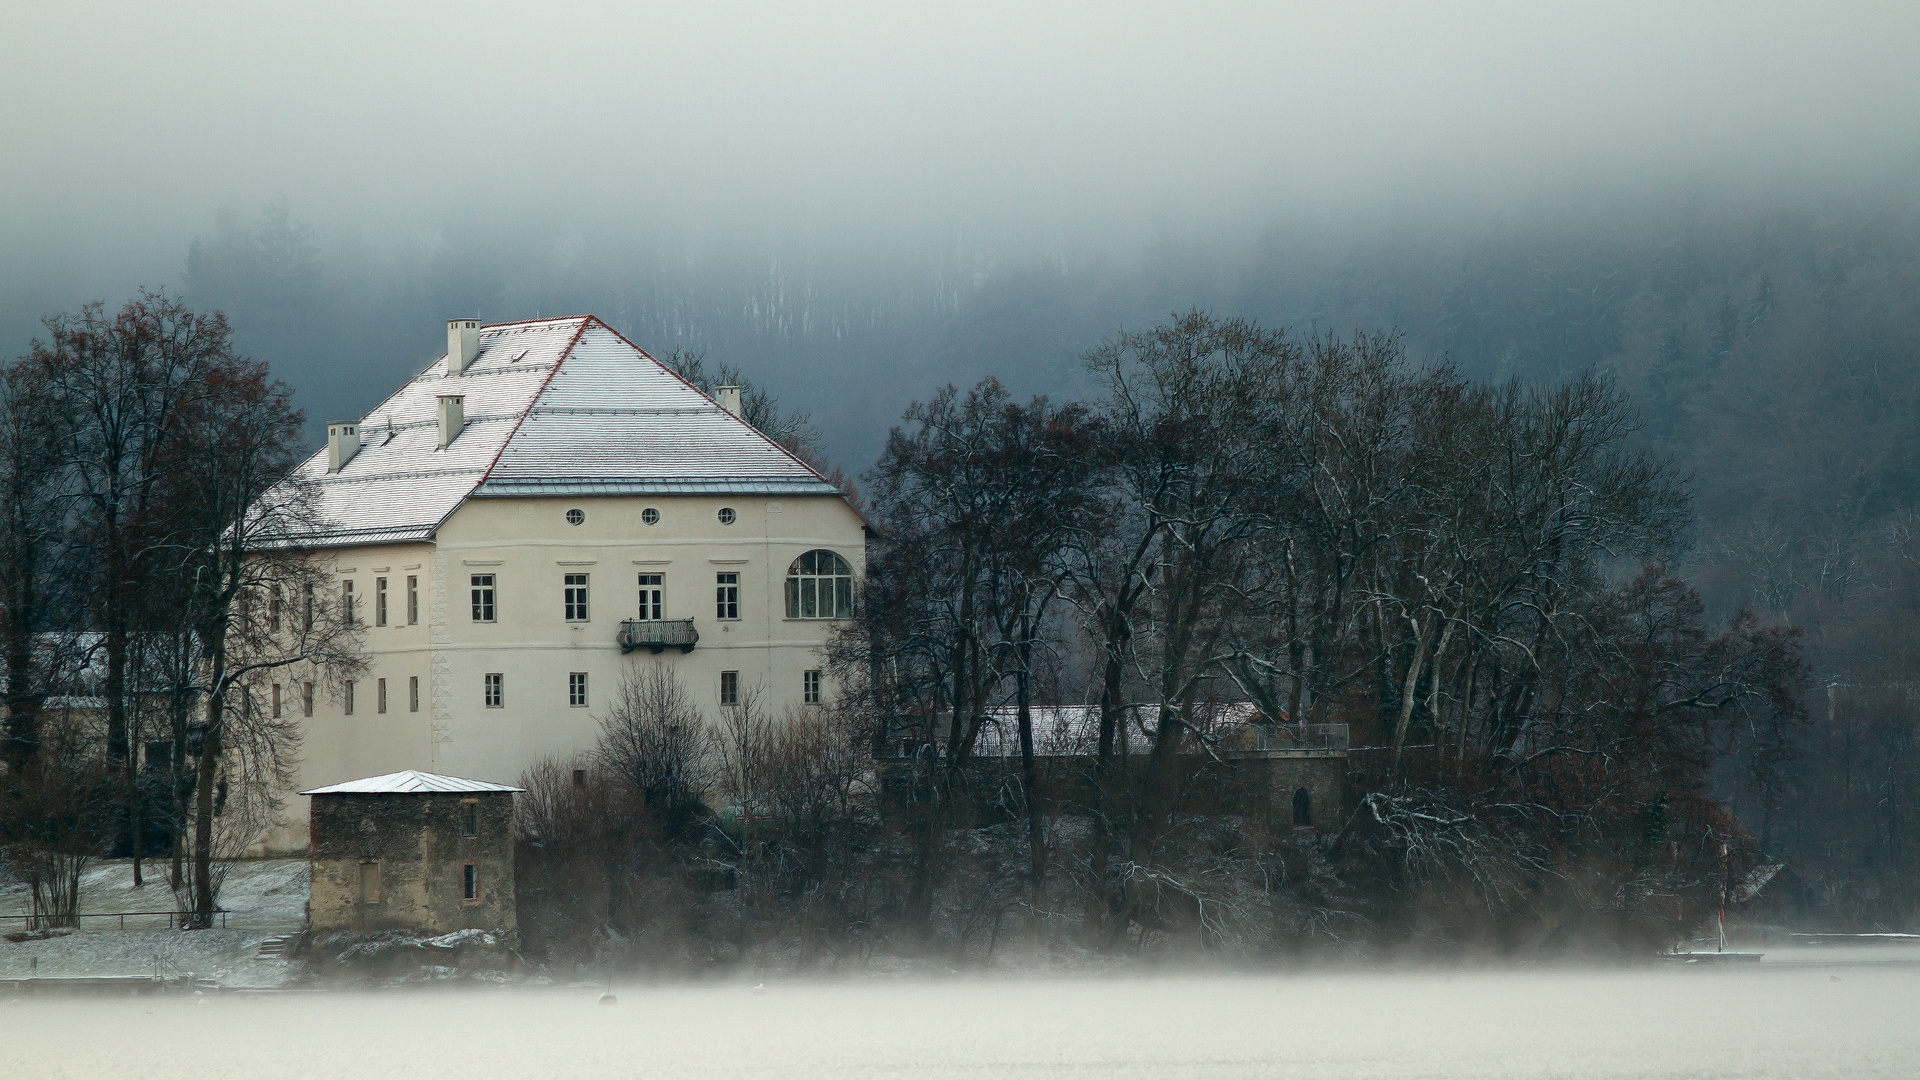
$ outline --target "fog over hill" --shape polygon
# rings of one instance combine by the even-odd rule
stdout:
[[[653,349],[706,348],[817,416],[833,454],[858,469],[904,403],[938,383],[996,373],[1023,389],[1074,392],[1080,351],[1109,333],[1196,304],[1308,327],[1401,327],[1418,351],[1447,354],[1472,371],[1552,377],[1629,352],[1636,302],[1713,289],[1748,300],[1765,251],[1839,244],[1866,261],[1911,249],[1920,77],[1909,62],[1920,14],[1897,4],[1811,14],[1789,5],[1614,6],[1585,16],[1508,6],[1214,7],[1202,12],[977,4],[937,14],[855,6],[707,10],[570,7],[327,5],[295,14],[213,2],[167,12],[127,5],[63,5],[18,16],[19,41],[36,41],[0,77],[11,102],[0,135],[15,152],[0,167],[0,346],[17,355],[44,314],[158,284],[230,311],[247,346],[298,388],[314,424],[360,411],[435,352],[438,319],[473,312],[493,321],[591,309]]]

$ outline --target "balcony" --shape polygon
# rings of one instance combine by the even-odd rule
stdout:
[[[698,642],[699,636],[692,618],[672,620],[650,620],[628,619],[621,623],[616,639],[623,653],[629,653],[644,648],[657,655],[669,648],[676,648],[685,653],[690,653]]]

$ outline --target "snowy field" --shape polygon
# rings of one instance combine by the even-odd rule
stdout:
[[[85,917],[90,913],[173,910],[176,903],[166,883],[167,863],[147,862],[145,886],[133,887],[131,861],[104,861],[89,868],[81,880],[82,929],[66,936],[12,943],[0,939],[0,977],[163,974],[215,979],[228,986],[275,986],[284,981],[289,970],[286,960],[257,956],[262,941],[301,929],[308,890],[308,864],[304,859],[233,862],[219,900],[228,911],[226,928],[188,933],[167,930],[166,916],[130,917],[121,931],[119,918]],[[29,899],[23,884],[0,881],[0,916],[25,914]],[[20,919],[0,918],[0,931],[17,932],[24,924]]]
[[[322,1075],[387,1080],[658,1077],[679,1080],[910,1078],[917,1080],[1065,1077],[1160,1078],[1486,1078],[1490,1080],[1669,1078],[1909,1080],[1920,1073],[1920,1027],[1911,1018],[1920,994],[1920,967],[1700,969],[1675,965],[1651,969],[1187,978],[868,980],[824,984],[769,981],[761,993],[742,983],[668,987],[616,985],[617,1006],[597,1006],[598,987],[313,994],[119,999],[37,998],[0,1006],[0,1077],[89,1078],[122,1075],[133,1062],[140,1077],[215,1080]]]

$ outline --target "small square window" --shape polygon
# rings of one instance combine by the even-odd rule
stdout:
[[[588,675],[584,672],[570,672],[569,677],[569,683],[568,694],[570,707],[581,708],[586,707],[588,703]]]
[[[724,706],[737,706],[739,702],[739,673],[735,671],[722,671],[720,675],[719,703]]]
[[[817,670],[805,670],[803,674],[803,701],[807,704],[821,704],[821,672]]]
[[[484,702],[486,708],[503,708],[503,673],[485,673],[484,678]]]

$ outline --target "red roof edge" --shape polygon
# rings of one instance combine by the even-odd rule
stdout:
[[[514,427],[503,441],[475,488],[487,483],[501,456],[544,394],[547,388],[589,326],[600,321],[594,315],[567,317],[581,319],[580,324],[529,401],[527,408],[516,421]],[[521,322],[537,322],[550,320],[524,320]],[[493,324],[496,325],[518,325],[513,323]],[[556,319],[550,321],[565,321],[565,319]]]
[[[777,450],[805,468],[823,482],[833,486],[829,480],[810,464],[739,416],[719,405],[717,401],[694,385],[678,372],[669,367],[596,316],[587,316],[591,321],[600,325],[637,352],[717,407]]]

